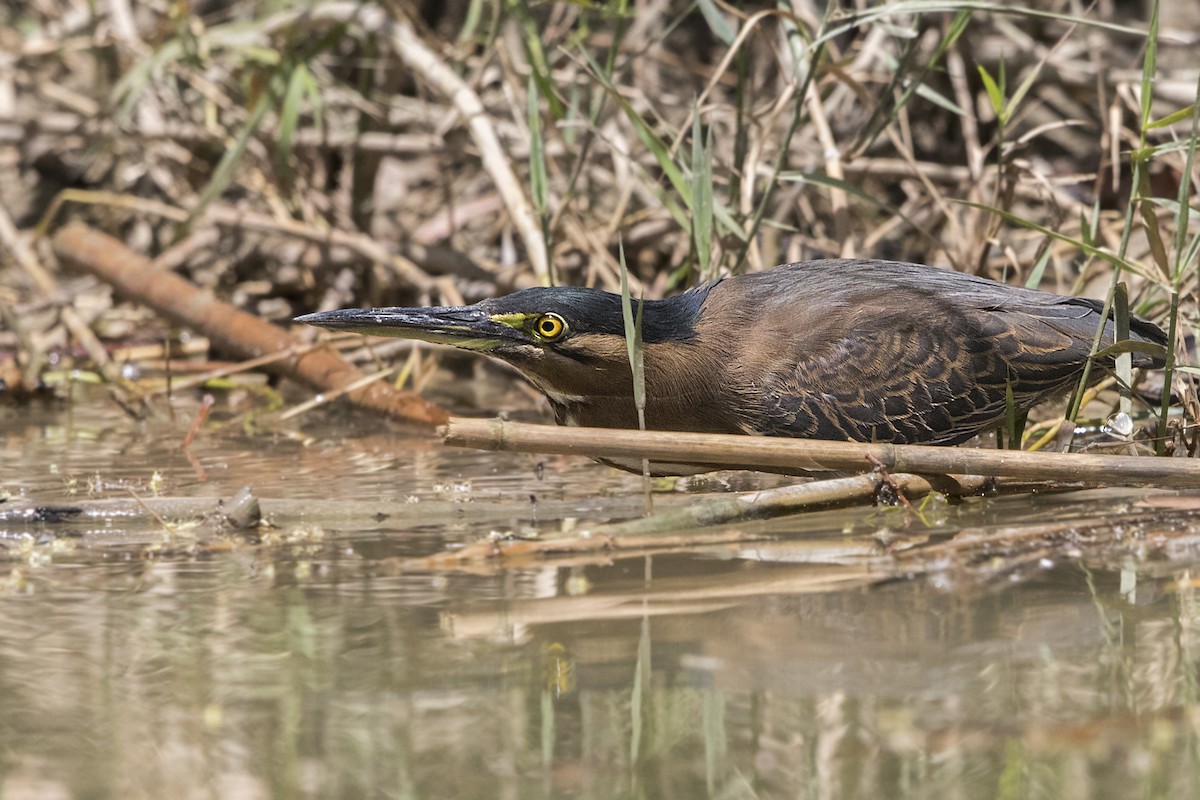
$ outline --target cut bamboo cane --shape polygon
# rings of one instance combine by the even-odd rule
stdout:
[[[890,471],[935,475],[978,475],[1100,485],[1200,489],[1200,461],[1187,459],[1030,452],[1005,450],[862,443],[654,431],[645,432],[590,428],[565,428],[490,420],[452,418],[441,430],[446,445],[495,450],[576,455],[623,460],[648,458],[653,461],[787,472],[821,471],[868,472],[876,461]]]

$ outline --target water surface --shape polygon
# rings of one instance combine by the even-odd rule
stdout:
[[[206,430],[186,457],[177,450],[195,405],[181,401],[177,413],[134,422],[102,403],[0,410],[0,487],[16,497],[54,504],[95,497],[228,495],[248,483],[264,498],[403,505],[413,511],[341,528],[289,518],[262,540],[205,531],[168,531],[144,519],[81,524],[0,523],[0,796],[6,798],[108,797],[719,798],[1107,798],[1200,796],[1198,682],[1200,615],[1190,517],[1130,525],[1120,546],[1039,544],[1018,561],[926,562],[909,577],[879,565],[909,544],[949,542],[956,531],[1129,514],[1140,496],[1120,491],[972,500],[916,518],[892,510],[849,509],[745,527],[780,535],[778,541],[708,548],[690,554],[536,561],[510,568],[484,562],[431,570],[410,559],[520,528],[552,535],[616,515],[641,488],[637,479],[581,459],[444,451],[434,441],[331,414],[294,432],[247,436],[238,426]],[[511,515],[448,520],[438,508],[487,503],[512,504]]]

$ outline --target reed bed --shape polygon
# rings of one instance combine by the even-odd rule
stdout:
[[[161,391],[164,367],[202,374],[248,354],[206,330],[195,331],[218,346],[183,353],[184,331],[158,308],[112,295],[106,283],[81,274],[50,237],[71,219],[96,228],[235,308],[286,328],[297,313],[348,305],[456,304],[544,282],[619,288],[627,264],[629,294],[653,298],[721,274],[818,257],[879,257],[927,263],[1066,293],[1127,299],[1128,312],[1159,321],[1172,337],[1168,371],[1151,409],[1135,396],[1077,394],[1025,432],[1025,446],[1038,442],[1062,418],[1101,422],[1116,407],[1130,410],[1158,454],[1195,455],[1199,445],[1193,347],[1197,315],[1197,132],[1200,119],[1196,9],[1187,4],[1044,1],[1031,8],[988,2],[912,0],[870,4],[680,2],[538,3],[527,0],[392,3],[303,2],[286,8],[250,0],[202,5],[180,14],[172,6],[49,0],[0,10],[12,56],[0,72],[0,197],[0,359],[1,399],[24,400],[62,391],[55,382],[87,374],[123,388],[130,408]],[[435,400],[457,366],[440,352],[414,348],[403,375]],[[131,361],[134,344],[159,349]],[[299,347],[318,334],[294,330]],[[369,348],[349,359],[376,360]]]

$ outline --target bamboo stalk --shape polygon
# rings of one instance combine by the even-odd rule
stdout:
[[[646,432],[588,428],[565,428],[490,420],[452,418],[441,430],[446,445],[484,449],[624,459],[648,458],[655,461],[786,472],[817,471],[869,471],[875,459],[891,472],[908,472],[929,475],[979,475],[1120,486],[1148,486],[1193,489],[1200,488],[1200,461],[1190,459],[1046,453],[1002,450],[844,442],[655,431]]]

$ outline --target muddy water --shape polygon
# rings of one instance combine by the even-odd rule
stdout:
[[[880,575],[880,552],[907,542],[948,541],[955,531],[1127,512],[1139,497],[1118,492],[981,500],[929,510],[923,519],[872,509],[826,512],[758,526],[782,535],[776,542],[711,549],[688,555],[528,564],[503,570],[480,562],[455,570],[419,569],[408,559],[516,528],[549,535],[627,513],[637,480],[582,460],[444,451],[427,439],[406,439],[366,421],[329,416],[296,431],[248,436],[235,426],[207,429],[187,457],[176,450],[195,404],[136,423],[95,402],[0,411],[0,490],[45,504],[155,494],[216,497],[250,483],[261,497],[294,500],[298,511],[260,542],[198,528],[169,530],[146,518],[68,523],[0,521],[0,798],[502,797],[1108,798],[1200,796],[1200,607],[1188,517],[1174,517],[1167,532],[1141,526],[1122,533],[1146,545],[1096,553],[1086,547],[1034,549],[1015,570],[984,560]],[[343,526],[303,518],[311,500],[331,500],[361,509]],[[486,503],[511,505],[510,514],[469,514]],[[689,501],[675,492],[659,496],[664,503]]]

